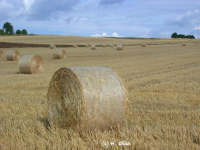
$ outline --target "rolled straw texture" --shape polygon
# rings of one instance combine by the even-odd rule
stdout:
[[[124,123],[127,111],[127,103],[128,101],[126,88],[120,76],[116,72],[111,69],[104,67],[73,67],[71,68],[62,68],[56,71],[53,76],[50,82],[47,96],[48,98],[47,105],[48,103],[48,117],[50,124],[57,127],[66,128],[77,128],[83,130],[91,130],[95,128],[102,130]]]
[[[3,57],[3,53],[4,54],[2,49],[1,51],[0,49],[0,58]]]
[[[91,45],[91,50],[95,50],[96,49],[96,45],[94,44]]]
[[[73,48],[77,48],[78,46],[79,45],[75,44],[74,43]]]
[[[9,50],[8,52],[7,50],[6,59],[9,61],[18,61],[20,58],[20,53],[16,50]]]
[[[53,55],[53,58],[56,59],[65,59],[66,58],[66,54],[65,50],[57,49],[56,49]]]
[[[54,44],[50,44],[50,49],[55,49],[56,47],[56,45]]]
[[[18,66],[19,66],[19,72],[25,74],[38,74],[43,72],[44,70],[44,62],[42,58],[43,57],[41,57],[37,55],[25,55],[20,58]]]
[[[186,42],[184,42],[183,41],[182,46],[186,46]]]
[[[124,47],[123,44],[118,44],[117,46],[117,50],[123,50]]]
[[[142,47],[146,47],[146,43],[142,43],[141,45]]]

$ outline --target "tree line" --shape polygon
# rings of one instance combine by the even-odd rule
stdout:
[[[177,34],[175,31],[171,36],[171,38],[184,38],[195,39],[195,36],[191,35]]]
[[[0,29],[0,35],[15,35],[13,34],[20,35],[27,35],[28,33],[26,29],[19,30],[19,29],[15,31],[17,32],[14,32],[13,26],[10,22],[6,22],[5,24],[4,22],[3,29]]]

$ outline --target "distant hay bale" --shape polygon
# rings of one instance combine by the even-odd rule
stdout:
[[[187,45],[185,41],[184,43],[183,41],[182,46],[186,46]]]
[[[57,49],[56,49],[53,55],[53,58],[56,59],[65,59],[66,58],[66,54],[65,50]]]
[[[195,41],[196,44],[198,44],[198,41]]]
[[[174,42],[172,42],[171,45],[174,45]]]
[[[0,50],[0,58],[2,58],[4,53],[3,54],[3,50]]]
[[[112,127],[119,125],[124,123],[126,117],[128,102],[127,91],[124,83],[121,78],[116,72],[109,68],[105,67],[73,67],[71,68],[62,68],[56,71],[53,76],[50,82],[47,97],[48,111],[47,116],[49,121],[52,126],[63,128],[77,128],[83,130],[91,130],[95,128],[102,130]]]
[[[20,58],[18,66],[19,66],[19,72],[23,74],[38,74],[43,72],[44,70],[44,62],[42,58],[43,57],[41,57],[37,55],[25,55]]]
[[[90,45],[91,44],[86,44],[85,47],[89,47]]]
[[[101,46],[106,47],[108,46],[105,44]]]
[[[50,49],[55,49],[56,47],[56,45],[54,44],[50,44]]]
[[[91,45],[91,50],[95,50],[96,49],[96,45],[94,44]]]
[[[77,48],[79,46],[77,44],[73,44],[73,48]]]
[[[16,50],[9,50],[8,52],[7,50],[6,59],[9,61],[18,61],[20,58],[20,53]]]
[[[146,43],[142,43],[141,46],[142,47],[146,47]]]
[[[123,44],[118,44],[117,46],[117,50],[123,50],[124,46]]]

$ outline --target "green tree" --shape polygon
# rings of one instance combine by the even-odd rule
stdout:
[[[171,36],[171,38],[177,38],[177,33],[175,31]]]
[[[11,23],[7,22],[5,24],[4,22],[3,29],[4,29],[6,34],[13,34],[13,25],[12,27]]]
[[[16,34],[20,35],[21,34],[21,30],[16,30]]]
[[[23,29],[21,33],[24,35],[27,35],[27,30],[25,29]]]
[[[0,35],[4,35],[4,30],[2,29],[0,29]]]

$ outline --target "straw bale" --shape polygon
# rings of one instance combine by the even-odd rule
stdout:
[[[50,82],[47,97],[48,111],[47,116],[51,126],[63,128],[71,128],[83,130],[91,130],[95,128],[102,130],[118,125],[122,125],[124,122],[126,117],[128,104],[128,100],[126,87],[120,76],[116,72],[109,68],[105,67],[73,67],[69,68],[62,68],[56,71],[53,76]]]
[[[50,49],[55,49],[56,47],[56,45],[54,44],[50,44]]]
[[[53,58],[56,59],[65,59],[66,58],[66,54],[65,50],[60,49],[56,49],[53,55]]]
[[[89,47],[90,45],[91,44],[86,44],[85,47]]]
[[[182,46],[186,46],[186,42],[184,42],[183,41]]]
[[[146,43],[142,43],[141,46],[142,47],[146,47]]]
[[[194,42],[197,44],[198,44],[198,41]]]
[[[104,43],[103,47],[107,47],[106,43],[105,45]]]
[[[20,58],[20,53],[16,50],[9,50],[8,52],[7,50],[6,59],[9,61],[18,61]]]
[[[95,50],[96,49],[96,45],[94,44],[91,45],[91,50]]]
[[[123,44],[118,44],[117,46],[117,50],[123,50],[124,46]]]
[[[77,48],[79,46],[77,44],[73,44],[73,48]]]
[[[43,57],[41,57],[37,55],[25,55],[20,58],[18,66],[19,66],[19,72],[25,74],[39,74],[43,72],[44,70],[44,62],[42,58]]]
[[[0,50],[0,58],[3,57],[3,50]]]

